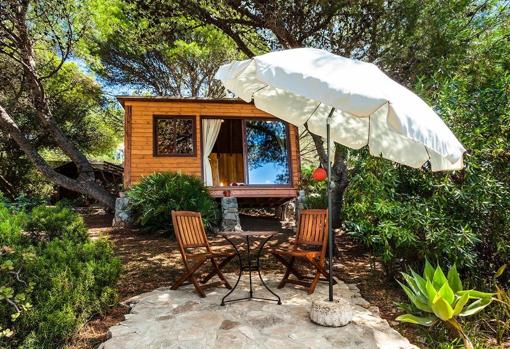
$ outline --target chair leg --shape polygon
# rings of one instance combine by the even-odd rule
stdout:
[[[220,269],[217,263],[214,258],[215,257],[211,257],[210,259],[216,274],[218,274],[218,276],[223,283],[227,289],[231,289],[231,286],[226,279]]]
[[[197,280],[194,276],[191,276],[190,279],[194,286],[197,292],[201,298],[205,298],[206,296],[205,292],[203,290]]]
[[[223,259],[223,260],[218,266],[218,267],[220,270],[232,260],[235,256],[236,255],[230,255]],[[214,269],[206,275],[201,281],[202,284],[206,284],[216,273],[216,272]]]
[[[294,261],[291,260],[295,259],[295,257],[291,257],[290,261],[292,261],[292,264],[284,258],[281,256],[275,253],[273,253],[273,256],[279,260],[283,265],[291,269],[287,269],[289,270],[289,273],[293,274],[296,278],[301,279],[305,278],[304,277],[303,275],[296,270],[293,266]]]
[[[202,266],[205,261],[205,259],[200,259],[202,260],[197,261],[190,269],[188,265],[185,261],[185,268],[186,270],[183,275],[179,277],[173,285],[172,284],[171,290],[175,290],[179,288],[186,280],[190,279],[195,285],[196,282],[195,288],[196,288],[198,284],[193,276],[194,273]],[[201,291],[202,293],[203,295],[203,291]],[[192,281],[195,280],[194,282]]]
[[[317,268],[317,272],[319,273],[319,278],[321,273],[326,279],[327,280],[329,280],[329,274],[326,270],[325,268],[325,264],[321,262],[311,258],[307,258],[308,261]],[[333,278],[333,284],[337,284],[337,283]]]
[[[329,279],[329,274],[328,270],[327,272],[323,263],[322,265],[318,263],[316,264],[320,270],[320,272],[328,281]],[[333,284],[337,284],[337,283],[333,278]]]
[[[315,275],[315,276],[313,280],[310,285],[309,289],[308,290],[308,294],[313,294],[318,283],[321,275],[321,272],[318,268]]]
[[[279,289],[283,288],[285,285],[290,275],[292,268],[293,270],[293,265],[295,261],[295,257],[291,257],[290,262],[286,262],[287,268],[283,278],[282,279],[277,287]],[[277,256],[279,257],[281,257],[277,259],[283,259],[283,257]]]
[[[190,278],[190,276],[197,270],[191,270],[189,269],[185,271],[184,274],[179,277],[171,287],[171,290],[177,290],[186,280]]]

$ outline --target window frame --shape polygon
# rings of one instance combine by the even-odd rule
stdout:
[[[197,139],[196,120],[196,116],[190,115],[153,115],[153,157],[197,157]],[[164,153],[162,154],[158,152],[158,120],[191,120],[192,124],[192,141],[193,153]]]
[[[245,174],[245,181],[248,182],[249,180],[247,155],[246,132],[246,121],[256,120],[279,121],[285,123],[286,133],[287,159],[289,170],[289,183],[281,184],[251,184],[247,183],[243,186],[212,186],[207,188],[221,189],[259,188],[293,188],[295,183],[294,182],[292,158],[291,149],[290,130],[291,124],[275,117],[253,116],[227,115],[208,115],[200,115],[200,119],[240,119],[242,122],[243,159]],[[202,163],[202,179],[204,175],[204,169]],[[201,131],[202,133],[202,126]]]

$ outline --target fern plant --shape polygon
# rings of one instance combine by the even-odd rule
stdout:
[[[412,303],[401,307],[409,313],[397,317],[398,321],[427,326],[431,326],[439,321],[443,321],[455,330],[463,340],[466,349],[473,349],[473,345],[460,324],[458,318],[472,315],[479,312],[491,303],[493,299],[494,293],[488,293],[475,290],[464,290],[455,265],[449,269],[447,277],[439,265],[434,269],[428,261],[426,261],[423,276],[419,275],[411,269],[411,274],[401,273],[407,285],[399,283]]]

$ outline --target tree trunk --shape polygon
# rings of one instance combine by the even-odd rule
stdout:
[[[82,178],[72,179],[53,170],[48,164],[30,144],[26,138],[21,132],[19,128],[3,107],[0,105],[0,126],[12,137],[28,158],[40,172],[53,182],[69,190],[75,191],[90,196],[110,208],[115,208],[115,197],[108,192],[93,180],[87,180]]]
[[[9,7],[10,12],[8,16],[11,25],[2,26],[3,34],[7,35],[11,46],[11,50],[2,52],[22,66],[27,86],[31,94],[33,107],[39,120],[52,137],[57,145],[73,162],[76,166],[78,171],[78,179],[72,179],[54,171],[31,144],[5,109],[0,105],[0,126],[10,135],[36,168],[51,181],[67,189],[87,195],[97,200],[110,208],[114,208],[116,199],[95,181],[94,171],[88,160],[68,138],[62,131],[53,116],[44,89],[43,80],[50,77],[60,69],[70,53],[73,40],[72,30],[67,31],[65,42],[68,44],[65,50],[61,44],[61,38],[56,39],[61,51],[63,49],[61,61],[49,76],[41,77],[38,73],[33,44],[27,19],[27,13],[30,5],[30,1],[23,1],[17,6]]]
[[[15,189],[11,183],[3,176],[0,173],[0,187],[2,190],[7,196],[7,198],[12,199],[10,200],[14,199],[14,195]]]
[[[25,22],[26,12],[20,10],[16,23],[19,33],[18,48],[21,56],[20,60],[27,79],[27,84],[30,89],[36,114],[39,119],[52,136],[57,144],[63,151],[76,165],[80,177],[87,180],[94,180],[94,175],[92,167],[86,158],[64,134],[59,127],[52,115],[43,87],[42,82],[37,73],[35,55],[27,26]]]
[[[344,194],[346,189],[348,185],[348,173],[346,159],[347,161],[347,149],[343,146],[335,143],[335,156],[332,168],[332,174],[334,186],[332,192],[333,218],[333,228],[340,228],[342,223],[342,214]]]
[[[335,144],[335,155],[333,160],[332,169],[332,174],[333,189],[331,193],[332,197],[332,224],[334,229],[341,227],[342,220],[341,218],[343,203],[343,196],[348,184],[348,177],[346,159],[346,148],[338,144]],[[325,168],[327,168],[327,154],[324,146],[324,142],[323,138],[317,135],[310,133],[314,142],[321,164]]]

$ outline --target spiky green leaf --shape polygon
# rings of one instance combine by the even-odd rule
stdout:
[[[453,309],[447,301],[438,293],[435,298],[431,306],[434,313],[437,317],[444,321],[446,321],[452,318],[453,316]]]
[[[415,281],[417,286],[422,294],[426,297],[427,297],[426,284],[426,280],[413,270],[411,268],[411,271],[413,278]]]
[[[420,293],[420,290],[417,284],[415,279],[411,276],[405,273],[401,273],[408,286],[412,289],[413,293],[418,294]]]
[[[492,298],[482,298],[468,305],[459,315],[460,316],[467,316],[472,315],[480,311],[490,304],[492,302]]]
[[[427,258],[425,261],[424,274],[424,278],[431,281],[433,280],[434,273],[435,271],[431,264],[429,262]]]
[[[449,269],[447,277],[448,281],[448,282],[452,290],[456,293],[463,290],[463,286],[461,281],[455,264]]]
[[[397,317],[396,320],[401,322],[405,322],[415,324],[417,324],[428,327],[433,325],[436,320],[437,322],[437,318],[430,316],[432,317],[421,317],[410,314],[405,314]]]
[[[465,294],[462,296],[456,301],[454,309],[454,316],[458,315],[463,311],[464,307],[468,301],[469,299],[469,298],[468,294]]]
[[[475,290],[465,290],[457,292],[458,295],[461,296],[465,294],[468,294],[469,298],[472,299],[489,298],[495,295],[495,293],[483,292]]]
[[[448,282],[448,281],[444,273],[439,265],[438,265],[435,270],[433,277],[432,282],[435,288],[438,290],[446,283]]]
[[[410,288],[403,284],[399,282],[398,282],[410,300],[418,309],[423,311],[430,312],[431,310],[430,306],[429,306],[424,298],[421,298],[413,292]]]
[[[508,265],[509,264],[506,264],[502,265],[502,266],[498,268],[497,272],[495,274],[495,278],[497,278],[501,276],[504,272],[506,268]]]
[[[444,283],[440,290],[439,289],[438,294],[443,298],[451,305],[454,303],[455,299],[455,295],[448,283]]]
[[[432,281],[427,280],[426,283],[426,287],[427,297],[429,305],[431,305],[437,294],[437,290],[436,290],[431,282]]]

